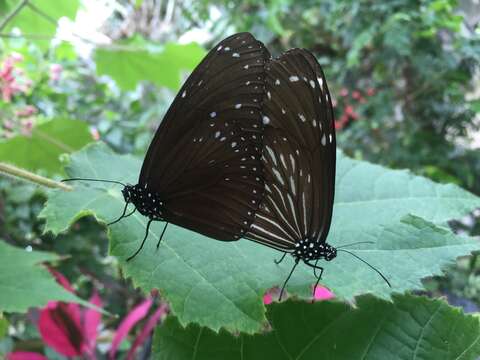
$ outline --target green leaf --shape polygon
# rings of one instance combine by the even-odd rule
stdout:
[[[236,359],[249,360],[269,358],[278,360],[297,359],[334,359],[338,360],[375,359],[422,359],[426,360],[449,359],[473,360],[480,356],[480,324],[478,318],[465,315],[461,310],[453,308],[441,300],[434,300],[423,297],[403,296],[395,295],[393,303],[366,296],[358,299],[356,308],[337,302],[319,302],[312,304],[291,301],[269,306],[267,316],[274,329],[268,333],[252,336],[245,335],[235,336],[222,331],[218,334],[210,330],[196,326],[189,326],[183,329],[175,318],[171,317],[156,330],[153,347],[153,358],[160,360],[165,359],[193,359],[197,360]]]
[[[18,14],[9,22],[6,31],[10,31],[16,27],[20,29],[23,34],[44,36],[49,37],[53,37],[56,32],[58,19],[65,16],[73,20],[75,18],[79,5],[79,0],[58,1],[54,0],[30,0],[28,4],[22,8]],[[21,2],[18,0],[6,0],[8,14]],[[42,47],[47,47],[49,42],[41,41]]]
[[[0,161],[4,161],[32,171],[42,170],[50,175],[62,173],[60,155],[66,153],[70,153],[79,149],[91,141],[92,137],[89,131],[88,125],[84,122],[65,119],[55,119],[36,126],[32,131],[31,136],[19,135],[0,143]]]
[[[95,59],[97,67],[97,73],[100,75],[107,75],[116,81],[117,85],[124,90],[133,90],[140,81],[150,81],[159,86],[164,86],[174,90],[180,88],[181,74],[181,70],[192,71],[205,54],[205,50],[195,43],[184,45],[170,43],[165,45],[161,51],[152,51],[141,49],[135,51],[129,50],[115,50],[100,48],[95,51]]]
[[[3,315],[4,314],[0,313],[0,340],[4,338],[8,333],[9,322],[8,321]]]
[[[333,290],[337,297],[351,300],[354,296],[369,292],[382,297],[389,297],[391,291],[400,292],[411,289],[422,289],[421,278],[442,274],[441,269],[457,258],[479,248],[478,241],[457,236],[437,224],[459,217],[480,205],[480,199],[456,186],[438,184],[405,171],[395,171],[367,163],[352,160],[339,153],[337,168],[336,201],[329,243],[338,246],[359,241],[373,241],[372,245],[359,245],[347,248],[380,270],[393,283],[391,290],[372,269],[342,251],[334,261],[319,263],[326,269],[321,283]],[[293,258],[289,257],[279,266],[272,261],[280,256],[278,252],[245,240],[225,243],[213,240],[170,224],[158,252],[155,245],[163,227],[161,223],[152,224],[148,242],[138,256],[127,264],[124,260],[137,249],[145,233],[146,219],[136,213],[109,228],[112,254],[120,258],[126,274],[145,291],[157,287],[171,304],[172,310],[179,318],[182,324],[197,322],[216,330],[223,327],[233,331],[255,332],[261,329],[265,321],[262,297],[265,290],[283,283],[293,264]],[[74,192],[52,192],[41,216],[46,218],[46,230],[56,234],[66,230],[78,218],[90,214],[107,223],[117,218],[123,209],[124,202],[118,185],[93,183],[78,183]],[[103,145],[97,144],[72,155],[68,173],[73,177],[86,177],[135,183],[142,163],[133,157],[115,155]],[[310,268],[299,265],[288,285],[288,292],[307,298],[315,279]]]
[[[31,307],[41,307],[46,305],[48,301],[55,300],[69,302],[77,302],[88,306],[88,302],[82,300],[59,285],[48,271],[41,263],[47,261],[54,261],[58,260],[58,256],[54,254],[40,251],[29,251],[11,246],[0,240],[0,311],[11,312],[25,312]]]

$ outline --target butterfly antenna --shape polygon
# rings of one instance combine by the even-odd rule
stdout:
[[[95,179],[87,178],[69,178],[65,179],[62,179],[61,182],[78,181],[85,181],[102,182],[113,183],[118,184],[124,186],[126,186],[127,185],[123,183],[118,181],[110,180]]]
[[[149,229],[151,224],[153,220],[154,219],[150,219],[147,224],[145,236],[140,246],[135,252],[135,253],[125,260],[127,261],[127,262],[131,260],[138,255],[138,254],[142,249],[147,238],[149,234]]]
[[[167,221],[166,223],[160,237],[158,242],[157,243],[156,248],[158,249],[164,234],[169,223]]]
[[[374,242],[370,241],[363,241],[359,242],[356,242],[347,244],[337,247],[337,249],[341,249],[342,248],[351,246],[359,244],[374,244]]]
[[[295,269],[299,262],[299,259],[296,259],[295,262],[294,267],[293,265],[292,269],[289,274],[282,287],[279,298],[279,301],[281,301],[285,288],[287,284]]]
[[[391,288],[391,285],[387,278],[376,268],[370,264],[369,263],[353,253],[347,250],[337,248],[338,251],[342,251],[348,253],[357,259],[364,263],[380,275],[390,288]]]

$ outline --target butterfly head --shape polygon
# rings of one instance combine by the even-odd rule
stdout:
[[[158,193],[150,191],[147,187],[147,185],[140,185],[142,184],[132,185],[128,184],[123,188],[122,192],[125,202],[132,203],[135,207],[142,215],[146,216],[151,219],[158,220],[162,220],[162,216],[164,204]]]
[[[320,243],[315,240],[306,238],[308,239],[303,239],[296,243],[295,248],[293,255],[295,258],[299,258],[305,261],[308,261],[322,259],[329,261],[333,260],[337,255],[337,249],[334,247],[326,243]]]

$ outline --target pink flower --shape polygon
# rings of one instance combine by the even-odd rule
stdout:
[[[21,133],[26,136],[30,136],[33,126],[33,121],[30,119],[26,119],[21,121]]]
[[[86,358],[95,359],[95,349],[98,332],[98,327],[101,320],[101,315],[97,310],[90,308],[86,309],[75,303],[67,303],[55,301],[51,301],[40,311],[38,323],[38,329],[44,342],[59,353],[65,356],[82,356]],[[52,269],[49,269],[56,278],[58,282],[68,290],[74,292],[67,279],[61,274]],[[95,290],[89,301],[98,307],[102,307],[102,301]]]
[[[373,96],[376,92],[374,88],[371,87],[367,89],[367,95],[369,96]]]
[[[356,90],[352,92],[352,98],[358,100],[361,98],[361,95],[359,91]]]
[[[18,82],[18,77],[22,74],[13,65],[23,59],[20,54],[13,53],[12,55],[6,57],[2,64],[0,68],[0,90],[2,94],[2,99],[6,102],[10,102],[12,97],[16,94],[23,92],[23,93],[27,92],[30,85],[31,81],[27,79],[23,81],[23,84]],[[27,82],[30,81],[30,84]]]
[[[19,110],[17,110],[15,114],[19,117],[26,117],[30,116],[34,114],[38,111],[36,107],[31,105],[28,105],[23,108]]]
[[[95,141],[98,141],[100,138],[100,134],[97,128],[95,127],[91,127],[90,129],[90,133],[92,137]]]
[[[330,299],[335,297],[333,293],[331,291],[324,287],[319,285],[319,286],[316,287],[314,293],[314,299],[317,300],[325,300]]]
[[[62,65],[54,63],[50,65],[50,80],[54,82],[58,81],[60,79],[63,69]]]
[[[15,52],[12,52],[10,55],[10,57],[14,63],[22,62],[24,59],[23,55],[19,53]]]
[[[349,94],[349,93],[348,89],[344,88],[343,87],[340,91],[340,96],[345,97]]]
[[[113,360],[116,358],[116,354],[119,345],[137,323],[147,316],[149,310],[153,303],[153,299],[149,298],[133,308],[127,316],[122,321],[116,331],[109,353],[109,359]],[[127,360],[133,360],[135,357],[135,353],[138,347],[141,346],[150,335],[153,329],[160,319],[168,313],[168,306],[165,304],[161,304],[157,309],[153,315],[149,317],[145,325],[133,343],[127,355]]]
[[[264,294],[263,299],[264,304],[267,305],[271,303],[272,303],[273,299],[272,298],[272,294],[269,292],[268,292]]]
[[[41,354],[36,353],[32,352],[19,351],[15,351],[15,352],[8,353],[6,357],[7,360],[48,360],[48,358]]]

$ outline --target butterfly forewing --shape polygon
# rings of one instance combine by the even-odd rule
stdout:
[[[264,106],[264,123],[266,124],[263,155],[266,189],[265,197],[257,213],[254,223],[248,233],[247,238],[281,250],[290,251],[297,241],[307,238],[320,242],[325,242],[330,226],[333,206],[335,171],[335,137],[331,101],[323,73],[315,58],[306,50],[294,49],[271,61],[266,68],[266,96]]]
[[[241,33],[227,38],[213,48],[184,84],[164,118],[148,150],[140,175],[139,183],[160,194],[165,204],[165,219],[219,240],[233,240],[239,238],[251,223],[261,200],[263,191],[263,179],[261,170],[262,126],[261,108],[265,94],[264,82],[265,72],[264,66],[270,56],[264,46],[247,33]]]

